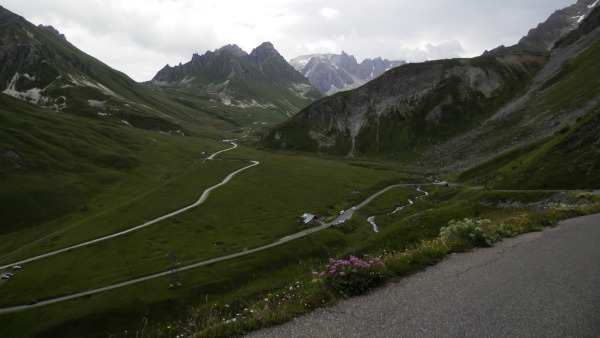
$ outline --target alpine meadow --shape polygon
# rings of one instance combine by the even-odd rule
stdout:
[[[430,266],[453,254],[491,245],[506,238],[556,225],[559,220],[600,212],[600,7],[595,0],[581,0],[555,12],[513,46],[501,46],[472,58],[442,59],[416,63],[375,59],[357,63],[353,56],[327,54],[298,57],[289,64],[270,42],[264,42],[248,53],[233,43],[159,70],[151,81],[137,82],[77,48],[56,27],[36,25],[0,6],[0,276],[0,337],[232,337],[281,323],[320,307],[325,307]]]

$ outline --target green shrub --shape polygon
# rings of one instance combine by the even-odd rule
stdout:
[[[469,241],[473,245],[479,247],[484,247],[491,246],[491,237],[483,230],[488,228],[492,221],[485,219],[473,220],[465,217],[463,220],[451,220],[448,226],[440,229],[439,235],[443,242],[450,242],[455,239],[460,239]]]
[[[434,265],[445,257],[448,251],[446,246],[440,245],[423,245],[411,253],[412,259],[412,265],[418,268]]]
[[[539,225],[541,230],[542,227],[552,227],[557,225],[558,223],[558,219],[551,214],[540,213],[538,214],[532,214],[530,218],[533,223]]]
[[[392,254],[385,257],[384,262],[386,267],[392,274],[396,276],[400,276],[408,273],[411,269],[411,265],[412,255],[408,253],[399,253],[397,254]]]

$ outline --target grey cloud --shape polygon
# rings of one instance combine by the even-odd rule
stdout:
[[[390,59],[406,59],[410,61],[477,55],[500,44],[509,45],[515,43],[532,28],[544,20],[555,10],[572,4],[576,0],[514,0],[492,1],[470,0],[432,0],[422,1],[400,0],[357,1],[349,0],[332,0],[325,2],[313,0],[256,0],[248,7],[246,2],[227,0],[196,1],[190,0],[134,0],[126,2],[114,0],[92,0],[76,2],[68,0],[4,0],[2,5],[36,24],[50,24],[67,35],[67,39],[85,51],[138,80],[149,80],[148,74],[157,71],[167,63],[173,64],[188,61],[193,53],[216,49],[226,44],[235,43],[248,51],[264,41],[271,41],[283,56],[288,59],[317,51],[338,53],[343,50],[360,60],[379,56]],[[260,20],[247,13],[242,12],[239,8],[255,8],[260,10]],[[327,17],[319,14],[324,7],[336,11],[334,15]],[[106,50],[107,40],[114,50]],[[214,14],[216,8],[222,10]]]

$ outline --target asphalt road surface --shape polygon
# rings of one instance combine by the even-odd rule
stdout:
[[[279,326],[252,333],[251,337],[600,337],[600,214],[562,221],[559,226],[505,240],[490,248],[478,249],[473,252],[454,255],[432,267],[375,290],[365,295],[343,301],[332,307],[319,309]]]

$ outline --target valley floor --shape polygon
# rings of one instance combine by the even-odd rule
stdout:
[[[421,184],[410,183],[412,184],[397,184],[389,186],[372,195],[356,206],[341,214],[333,220],[312,228],[290,235],[284,237],[273,243],[240,252],[203,261],[178,268],[179,271],[189,270],[217,262],[226,260],[250,254],[277,246],[302,237],[315,232],[326,229],[332,226],[343,222],[351,218],[355,210],[371,202],[372,200],[393,188],[404,187],[420,186]],[[242,168],[230,174],[220,183],[205,190],[196,203],[188,206],[166,215],[162,216],[131,229],[66,248],[58,250],[0,267],[0,269],[6,269],[14,265],[21,264],[40,259],[81,247],[117,237],[142,228],[183,212],[204,202],[212,190],[226,183],[236,174],[260,163],[256,161],[252,161],[251,165]],[[171,274],[171,270],[166,271],[103,287],[78,293],[25,305],[5,308],[0,309],[0,314],[14,312],[56,303],[72,299],[102,292],[138,283]],[[214,156],[222,152],[234,149],[238,146],[233,142],[233,147],[215,153],[206,159],[213,160]],[[444,182],[434,184],[442,185],[446,183]]]

